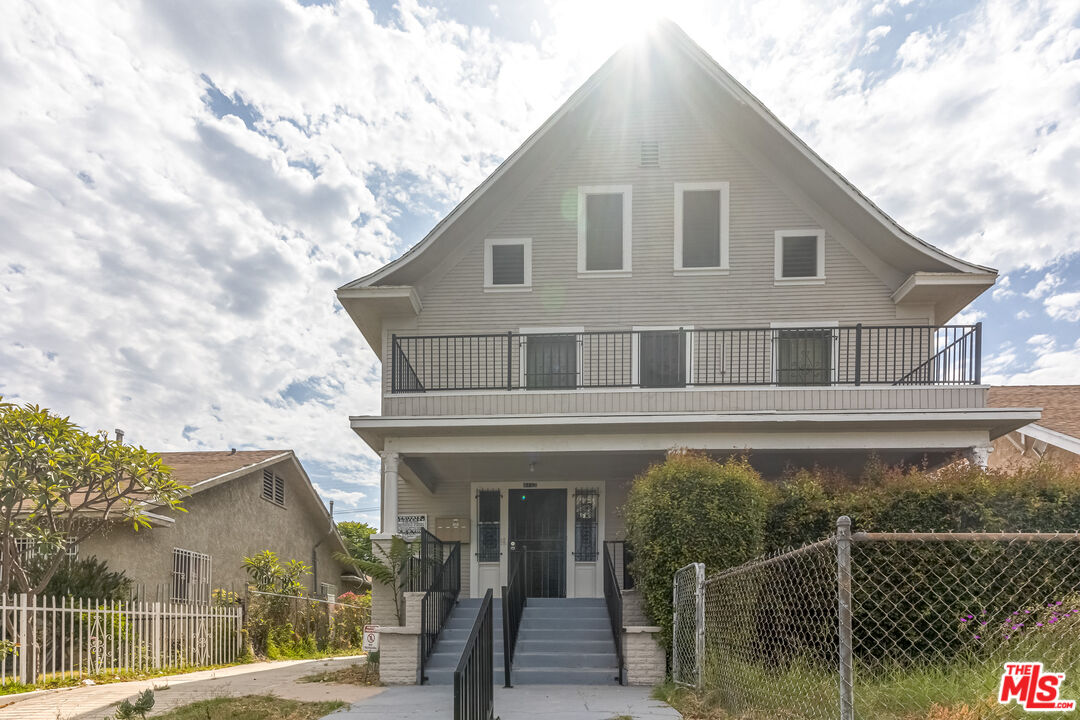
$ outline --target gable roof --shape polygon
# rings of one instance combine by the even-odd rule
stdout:
[[[743,111],[748,111],[756,145],[772,160],[781,160],[801,185],[810,188],[810,199],[835,215],[844,217],[851,226],[851,231],[887,262],[902,268],[895,289],[910,276],[934,273],[983,275],[985,280],[961,306],[993,284],[996,270],[961,260],[920,239],[902,227],[803,142],[754,96],[674,23],[663,20],[653,32],[646,47],[703,71],[717,89]],[[629,45],[616,53],[487,178],[463,200],[421,240],[399,257],[373,272],[338,288],[338,299],[370,302],[380,295],[372,289],[391,285],[397,293],[414,281],[402,272],[431,248],[474,206],[574,110],[617,73],[633,71],[635,54],[642,51],[641,46]]]
[[[221,476],[235,476],[243,474],[268,460],[280,460],[292,454],[292,450],[251,450],[249,451],[214,451],[164,452],[158,453],[165,464],[172,468],[172,478],[181,484],[191,487],[193,493],[205,488],[205,483]]]
[[[1043,428],[1075,438],[1080,440],[1080,385],[1044,385],[1040,386],[995,386],[988,389],[987,404],[992,407],[1042,407],[1042,417],[1034,424]]]

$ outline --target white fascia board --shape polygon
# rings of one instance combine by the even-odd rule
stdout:
[[[1080,455],[1080,439],[1070,435],[1049,429],[1033,423],[1025,426],[1019,430],[1023,434],[1051,445],[1055,446],[1072,453]]]

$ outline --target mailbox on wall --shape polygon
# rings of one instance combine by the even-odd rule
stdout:
[[[435,519],[435,526],[434,533],[438,539],[447,542],[456,542],[468,543],[470,539],[469,534],[469,522],[467,518],[459,517],[441,517]]]

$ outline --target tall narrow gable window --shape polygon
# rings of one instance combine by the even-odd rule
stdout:
[[[824,234],[822,230],[811,229],[807,230],[789,230],[777,231],[775,235],[775,280],[777,284],[823,284],[825,279]]]
[[[627,276],[631,270],[632,226],[632,191],[630,186],[593,186],[579,188],[578,199],[578,223],[579,245],[578,267],[579,273],[588,276]]]
[[[486,291],[518,291],[531,289],[532,280],[531,239],[489,239],[485,241],[484,267],[485,277],[484,287]]]
[[[263,472],[262,498],[278,505],[284,506],[285,502],[285,483],[284,478],[273,471],[265,468]]]
[[[725,182],[710,182],[706,183],[676,183],[674,200],[675,216],[675,244],[674,253],[676,274],[722,273],[727,271],[729,249],[729,184]]]

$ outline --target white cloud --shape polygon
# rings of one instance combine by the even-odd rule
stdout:
[[[1026,310],[1019,310],[1015,315],[1016,318],[1021,320],[1026,319],[1031,317],[1031,313]]]
[[[1000,277],[991,293],[992,298],[997,301],[1003,300],[1016,295],[1016,292],[1010,289],[1011,281],[1009,275],[1005,275]]]
[[[1080,321],[1080,292],[1066,292],[1058,295],[1045,298],[1044,305],[1047,313],[1054,319],[1063,320],[1074,322]]]
[[[1033,361],[1021,371],[984,376],[987,383],[1017,385],[1026,384],[1080,384],[1080,340],[1076,343],[1063,349],[1058,347],[1053,343],[1049,343],[1038,350]]]
[[[969,309],[959,313],[950,320],[950,324],[957,325],[972,325],[987,318],[985,312],[975,309]]]
[[[1025,293],[1024,296],[1030,299],[1038,299],[1044,296],[1051,291],[1062,284],[1063,280],[1059,277],[1052,273],[1047,273],[1035,286],[1033,289]]]

